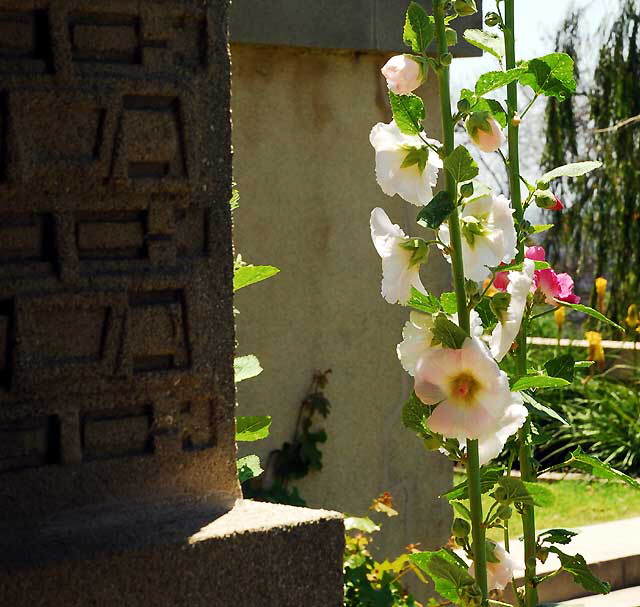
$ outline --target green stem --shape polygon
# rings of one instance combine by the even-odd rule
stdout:
[[[485,532],[483,521],[480,481],[478,440],[467,440],[467,473],[470,498],[470,507],[472,522],[472,535],[476,580],[482,592],[483,605],[487,605],[488,592],[487,585]],[[457,206],[452,212],[448,221],[450,233],[450,250],[454,287],[457,298],[458,324],[468,334],[470,333],[469,312],[467,305],[461,244],[461,233]],[[451,112],[449,73],[449,67],[441,64],[438,72],[442,125],[444,144],[442,153],[445,157],[452,153],[454,146],[454,124]],[[448,53],[445,30],[445,0],[434,0],[434,14],[439,56],[441,58]],[[452,200],[457,200],[457,183],[451,174],[445,170],[446,189]]]
[[[524,217],[524,209],[521,198],[519,160],[519,132],[518,123],[513,119],[518,109],[518,100],[517,81],[507,85],[508,125],[509,166],[511,198],[515,213],[516,224],[520,231]],[[525,607],[537,607],[538,603],[537,591],[534,583],[536,575],[536,551],[535,514],[533,505],[524,505],[522,515],[525,561]],[[519,457],[522,480],[535,483],[536,477],[533,467],[530,435],[532,430],[528,420],[518,432],[519,446]],[[516,67],[515,50],[515,0],[505,0],[505,36],[506,66],[508,70]],[[517,341],[517,356],[516,363],[518,375],[525,375],[527,370],[527,319],[524,318]],[[519,233],[516,262],[524,261],[524,242]]]

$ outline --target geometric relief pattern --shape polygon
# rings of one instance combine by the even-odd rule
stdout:
[[[218,149],[218,139],[228,148],[228,115],[219,123],[211,101],[219,98],[224,111],[228,103],[224,3],[205,0],[118,0],[113,8],[97,0],[0,0],[0,472],[30,477],[46,466],[79,466],[74,490],[100,489],[108,474],[91,485],[91,474],[112,460],[139,458],[135,473],[165,457],[177,457],[184,468],[215,453],[218,420],[228,421],[219,403],[233,402],[231,394],[217,394],[218,380],[228,390],[212,359],[217,351],[231,359],[232,337],[217,335],[216,315],[231,314],[227,291],[215,283],[230,278],[230,268],[209,256],[226,248],[211,238],[229,240],[227,201],[219,194],[226,186],[229,149]]]

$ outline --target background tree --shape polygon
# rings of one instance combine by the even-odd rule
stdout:
[[[555,215],[556,228],[545,238],[551,261],[562,261],[561,265],[584,276],[592,286],[594,277],[601,275],[608,277],[612,293],[607,315],[618,320],[624,318],[628,305],[638,301],[638,278],[640,271],[640,173],[638,161],[640,157],[640,60],[638,52],[640,17],[635,0],[623,0],[619,14],[608,31],[601,31],[599,37],[602,41],[595,68],[575,72],[583,93],[562,102],[552,97],[547,103],[545,127],[546,144],[541,159],[542,167],[546,170],[562,164],[595,157],[603,162],[603,168],[581,179],[564,181],[557,192],[569,206],[560,219]],[[581,40],[581,13],[575,12],[569,15],[557,35],[556,49],[572,56],[578,69],[580,43],[593,44],[593,40]],[[592,305],[596,295],[592,291]]]

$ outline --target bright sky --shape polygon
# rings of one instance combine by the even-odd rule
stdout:
[[[589,24],[589,29],[594,31],[616,10],[612,10],[616,4],[615,0],[516,0],[516,59],[528,59],[555,51],[553,43],[555,32],[570,8],[574,7],[587,10],[585,22]],[[495,59],[489,53],[482,57],[462,59],[454,61],[451,68],[452,84],[455,91],[463,87],[472,89],[478,76],[487,70],[498,69]],[[495,11],[495,0],[483,0],[483,12]],[[593,45],[594,54],[597,50],[597,45]],[[454,98],[458,97],[454,92]]]

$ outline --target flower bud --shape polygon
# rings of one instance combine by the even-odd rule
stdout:
[[[548,557],[549,553],[549,548],[542,546],[538,546],[536,550],[536,558],[543,564],[545,563]]]
[[[505,488],[501,486],[498,486],[495,490],[493,494],[493,495],[497,502],[501,503],[507,501],[507,492]]]
[[[498,13],[493,12],[488,12],[485,17],[484,20],[485,25],[489,27],[493,27],[501,23],[501,21],[502,21]]]
[[[469,522],[464,519],[460,518],[455,518],[452,524],[451,531],[453,536],[457,538],[464,538],[468,536],[471,530],[471,526]]]
[[[511,124],[516,127],[517,127],[521,124],[522,120],[521,116],[516,112],[511,119]]]
[[[448,27],[445,30],[445,36],[447,44],[447,46],[454,46],[457,44],[458,38],[457,32],[452,28]]]
[[[475,0],[455,0],[454,5],[455,10],[459,16],[469,16],[474,14],[477,12],[477,8]]]
[[[460,188],[460,193],[463,198],[468,198],[473,195],[474,191],[474,187],[472,183],[468,182],[469,183],[464,183]]]
[[[628,307],[627,314],[625,320],[626,324],[632,329],[635,329],[640,323],[640,318],[636,304],[632,304]]]
[[[498,518],[504,521],[510,519],[512,515],[513,511],[511,507],[507,505],[504,505],[500,506],[497,512]]]
[[[466,129],[472,141],[481,151],[489,153],[497,151],[505,140],[500,126],[494,118],[487,112],[473,112],[466,121]]]
[[[606,291],[607,285],[607,279],[603,277],[597,277],[595,280],[595,287],[598,297],[603,297]]]
[[[424,67],[409,54],[393,56],[381,69],[381,71],[387,82],[388,89],[394,93],[401,95],[410,93],[421,85],[426,79]]]
[[[563,327],[565,321],[566,315],[565,307],[560,305],[554,312],[554,317],[556,325],[559,331],[561,331]]]
[[[466,113],[469,111],[470,107],[470,102],[466,99],[460,99],[457,104],[457,108],[460,113]]]
[[[534,194],[535,202],[538,207],[547,210],[555,210],[558,205],[559,201],[556,197],[551,191],[547,189],[541,190],[536,190]],[[562,208],[561,203],[560,204],[560,208]]]
[[[451,64],[453,57],[451,53],[446,53],[441,56],[440,61],[443,66],[448,66]]]

